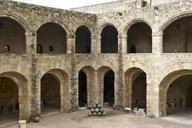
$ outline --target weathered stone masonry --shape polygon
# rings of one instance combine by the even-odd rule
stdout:
[[[88,106],[96,102],[103,103],[104,101],[105,74],[111,71],[114,73],[114,102],[113,106],[117,108],[122,107],[132,107],[133,102],[132,93],[132,86],[137,77],[142,74],[146,75],[146,101],[147,113],[151,113],[158,117],[166,115],[167,92],[170,85],[178,78],[188,75],[192,75],[192,61],[190,52],[184,51],[178,53],[177,47],[181,48],[175,43],[176,51],[169,49],[170,46],[164,46],[171,51],[163,52],[164,35],[166,28],[174,22],[183,18],[192,16],[192,2],[189,0],[184,0],[167,4],[142,7],[130,7],[130,9],[104,13],[102,14],[95,14],[51,8],[10,1],[0,0],[0,22],[9,19],[17,23],[24,31],[25,40],[24,53],[13,53],[9,52],[0,54],[0,77],[5,77],[14,81],[18,87],[19,118],[29,120],[41,114],[41,79],[45,74],[49,74],[55,77],[60,82],[60,110],[63,112],[77,111],[79,106],[78,95],[79,90],[78,81],[79,72],[81,71],[87,75],[87,92]],[[66,51],[55,54],[51,52],[60,48],[60,46],[53,47],[40,42],[43,48],[49,49],[50,53],[38,53],[41,45],[37,45],[38,30],[48,23],[53,23],[59,26],[54,32],[62,31],[58,29],[60,26],[66,34]],[[89,29],[90,33],[91,44],[90,53],[76,53],[75,41],[76,37],[75,32],[81,26],[85,26]],[[117,47],[118,51],[109,53],[101,53],[102,32],[107,26],[112,34],[114,27],[117,31],[118,43]],[[128,32],[133,26],[138,24],[140,26],[146,26],[150,28],[151,32],[150,36],[141,36],[146,34],[143,28],[139,33],[137,27],[131,31],[141,34],[133,39],[129,39]],[[0,42],[0,47],[3,51],[3,46],[8,43],[10,47],[16,49],[21,46],[12,44],[11,41],[17,39],[17,35],[12,34],[6,38],[0,37],[0,41],[7,40],[11,42],[4,42]],[[133,41],[138,38],[136,48],[130,46],[129,42]],[[47,39],[54,34],[50,32],[44,35]],[[183,39],[181,38],[175,40],[171,39],[165,42],[176,42]],[[109,46],[105,48],[114,47],[109,44],[114,40],[108,40]],[[151,39],[151,42],[144,46],[142,42],[147,42]],[[10,32],[0,31],[0,33],[5,33],[5,37]],[[140,53],[129,53],[136,50]],[[53,37],[54,40],[59,38]],[[57,45],[56,43],[51,45]]]

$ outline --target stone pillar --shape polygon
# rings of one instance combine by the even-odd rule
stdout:
[[[39,116],[39,112],[35,112],[39,110],[35,109],[37,108],[38,104],[36,96],[36,91],[38,88],[36,85],[36,60],[35,56],[36,52],[36,33],[32,32],[27,32],[25,33],[26,45],[26,50],[27,58],[29,59],[28,64],[29,68],[28,69],[29,74],[30,72],[28,81],[29,89],[29,106],[28,104],[29,108],[28,109],[27,108],[28,112],[27,116],[25,120],[27,120],[27,121],[32,118],[36,115],[38,114]]]
[[[99,80],[98,82],[99,78],[98,80],[98,75],[97,71],[93,72],[95,73],[94,77],[95,83],[94,81],[95,86],[94,84],[95,89],[94,87],[95,91],[95,103],[97,103],[102,104],[100,100],[100,95],[101,97],[100,91]]]
[[[126,35],[121,35],[123,36],[119,36],[118,42],[119,41],[118,45],[119,43],[118,47],[119,45],[118,50],[119,48],[118,52],[119,50],[118,57],[119,57],[118,59],[119,63],[118,61],[119,66],[118,75],[118,81],[117,85],[118,85],[117,91],[118,97],[118,103],[116,105],[117,108],[125,106],[124,105],[123,99],[124,95],[123,90],[125,89],[125,85],[124,74],[124,66],[123,57],[125,53],[126,55],[127,51],[127,37]]]
[[[121,89],[120,90],[121,86],[119,75],[119,71],[117,74],[116,71],[114,75],[117,77],[115,77],[114,86],[114,107],[115,109],[119,109],[121,105],[122,98],[121,97],[121,93],[123,92],[120,91]]]
[[[96,47],[97,53],[100,54],[101,52],[101,37],[100,34],[97,38]]]
[[[76,61],[75,57],[76,59],[75,48],[75,38],[74,36],[70,36],[70,38],[71,38],[69,43],[70,45],[70,50],[69,48],[71,55],[71,101],[70,99],[71,107],[71,111],[75,111],[78,110],[78,72],[76,68]]]
[[[100,47],[101,43],[101,38],[99,37],[95,37],[95,36],[91,38],[91,53],[93,54],[97,54],[101,52],[101,45]]]
[[[127,42],[127,35],[123,35],[119,38],[121,38],[121,43],[122,47],[121,45],[122,49],[121,50],[122,54],[126,54],[127,52],[127,45],[128,47]]]
[[[147,113],[148,115],[152,115],[156,117],[160,117],[161,113],[160,115],[159,106],[159,89],[157,85],[158,84],[158,80],[157,82],[153,80],[157,80],[154,78],[150,75],[150,77],[147,73],[147,82],[146,80],[147,86],[146,85],[147,89],[147,104],[146,102],[147,106]]]
[[[159,54],[163,53],[163,33],[153,33],[152,36],[152,53],[155,54]]]
[[[26,53],[29,54],[36,53],[36,34],[34,33],[27,32],[25,33],[26,45]]]
[[[67,35],[67,54],[71,54],[75,52],[75,37],[72,35]]]

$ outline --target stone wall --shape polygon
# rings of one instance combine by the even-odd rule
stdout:
[[[130,75],[137,73],[138,69],[146,73],[147,96],[147,112],[152,113],[157,117],[166,115],[166,99],[167,89],[171,83],[180,76],[192,74],[192,64],[191,53],[163,53],[163,31],[170,23],[183,17],[192,15],[192,3],[188,0],[181,2],[177,2],[170,4],[160,5],[156,7],[135,8],[130,11],[130,10],[100,14],[98,15],[58,9],[44,7],[33,5],[1,0],[0,3],[0,17],[7,17],[11,18],[21,25],[25,31],[26,47],[26,53],[19,55],[12,53],[0,55],[0,76],[13,79],[19,86],[21,107],[20,115],[20,119],[30,119],[41,114],[41,94],[40,96],[41,79],[45,73],[51,73],[60,80],[61,94],[61,111],[74,111],[78,109],[78,73],[81,69],[85,69],[88,74],[92,74],[91,76],[92,82],[89,81],[90,85],[89,97],[92,97],[87,101],[94,102],[103,102],[103,85],[102,83],[104,74],[109,70],[113,70],[115,77],[114,85],[115,91],[115,96],[114,107],[128,106],[131,101],[130,92],[131,86],[127,86],[125,83],[126,72],[130,69],[135,69],[129,71]],[[67,45],[67,52],[62,54],[36,54],[37,38],[37,31],[44,23],[53,22],[60,25],[66,31]],[[127,54],[127,32],[136,22],[143,22],[150,26],[152,33],[152,53],[145,53]],[[112,25],[118,30],[118,53],[111,53],[101,54],[101,31],[108,25]],[[90,29],[91,35],[91,54],[75,54],[75,32],[78,27],[84,25]],[[127,83],[131,83],[129,79]],[[25,99],[21,97],[27,97]]]

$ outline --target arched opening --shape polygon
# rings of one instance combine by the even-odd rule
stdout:
[[[106,72],[104,76],[104,105],[109,106],[113,106],[114,104],[114,78],[115,80],[114,76],[114,72],[111,70],[110,70]]]
[[[187,76],[182,76],[173,81],[170,85],[167,92],[166,109],[168,115],[175,114],[182,112],[187,112],[188,114],[189,110],[191,114],[192,112],[192,102],[191,98],[192,92],[192,84],[190,83],[192,80],[192,75],[185,75]]]
[[[116,28],[113,26],[109,25],[107,26],[102,30],[101,37],[101,53],[118,53],[118,32]]]
[[[29,110],[30,112],[30,107],[29,105],[30,101],[28,97],[28,92],[27,79],[22,75],[18,73],[14,72],[6,72],[0,74],[0,124],[5,124],[11,121],[15,121],[19,119],[20,120],[26,120],[28,121],[31,115],[30,116]]]
[[[190,98],[192,92],[191,87],[192,75],[192,71],[190,70],[184,69],[182,70],[178,70],[170,73],[160,82],[159,89],[159,115],[161,116],[165,116],[168,114],[172,114],[177,117],[178,117],[177,114],[181,117],[187,116],[187,114],[188,112],[188,114],[192,113],[191,98],[191,96]],[[186,115],[182,115],[183,111]],[[186,112],[187,110],[187,113],[185,113]],[[180,114],[181,111],[181,115]]]
[[[66,35],[67,35],[64,29],[59,25],[55,23],[46,23],[39,28],[37,32],[37,53],[46,53],[59,54],[66,53],[67,51],[67,40]],[[41,45],[41,51],[40,49],[39,45],[40,47]]]
[[[146,97],[147,93],[146,78],[146,73],[142,70],[138,68],[130,68],[132,69],[128,69],[125,73],[125,80],[126,86],[124,94],[125,93],[124,101],[125,101],[124,105],[133,109],[136,108],[141,108],[146,110]]]
[[[132,108],[138,107],[139,108],[145,108],[146,110],[146,74],[143,72],[142,72],[139,74],[138,75],[133,82],[132,89]]]
[[[89,29],[85,26],[80,26],[76,31],[75,36],[76,34],[76,41],[75,39],[76,45],[76,53],[91,53],[91,34]]]
[[[84,71],[82,69],[79,73],[79,78],[78,76],[79,80],[78,79],[79,83],[79,107],[87,107],[87,102],[88,104],[87,99],[87,77]]]
[[[19,109],[18,92],[18,86],[12,79],[5,77],[0,77],[0,123],[2,119],[4,123],[5,122],[13,120],[17,120],[19,117]]]
[[[167,28],[166,27],[163,33],[163,52],[166,53],[183,53],[192,52],[192,36],[191,38],[192,32],[192,16],[188,17],[185,17],[175,21],[176,22],[171,23]]]
[[[60,102],[60,82],[58,78],[54,75],[50,73],[46,73],[41,79],[41,107],[42,113],[48,113],[52,111],[55,111],[60,110],[61,103]]]
[[[0,20],[0,49],[0,53],[7,53],[22,54],[26,52],[26,47],[25,36],[25,32],[24,28],[15,21],[9,18],[3,17],[1,17]]]
[[[127,33],[127,53],[151,53],[152,51],[152,31],[150,27],[145,23],[141,22],[138,22],[131,26]]]

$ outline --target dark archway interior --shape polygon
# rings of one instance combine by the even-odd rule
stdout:
[[[132,85],[132,108],[138,107],[139,108],[146,108],[146,74],[143,72],[139,74],[135,79]]]
[[[191,80],[190,79],[189,84],[186,89],[186,108],[192,108],[192,87],[191,82],[192,84],[192,77]]]
[[[118,53],[118,32],[116,28],[112,26],[106,26],[103,30],[101,34],[101,53]]]
[[[43,109],[41,109],[43,113],[46,113],[51,111],[60,109],[60,84],[59,80],[53,75],[48,73],[44,75],[41,80],[41,108]]]
[[[82,26],[78,28],[75,34],[76,36],[76,53],[91,53],[91,34],[89,30],[86,26]]]
[[[66,53],[67,51],[67,42],[66,35],[67,35],[65,31],[64,31],[62,27],[57,24],[53,23],[46,23],[39,28],[37,32],[37,53],[46,53],[59,54]]]
[[[114,78],[115,80],[114,76],[114,72],[111,70],[107,72],[104,76],[104,105],[113,106],[114,104]]]
[[[163,52],[166,53],[181,53],[192,52],[192,33],[192,16],[190,17],[186,17],[176,21],[171,24],[164,30],[163,39]]]
[[[151,53],[152,51],[152,31],[150,27],[147,24],[140,22],[138,23],[137,23],[132,26],[131,27],[128,31],[127,36],[128,36],[127,41],[128,42],[127,45],[127,53]]]
[[[23,29],[21,25],[20,25],[15,21],[9,18],[0,18],[0,53],[8,53],[21,54],[26,52],[25,34],[25,30]]]
[[[79,107],[86,107],[87,105],[87,77],[84,71],[80,71],[79,74]]]
[[[17,119],[19,116],[19,111],[18,94],[18,87],[15,82],[11,79],[5,77],[1,77],[0,80],[0,123],[1,121],[2,120],[11,119]],[[2,119],[1,119],[2,116],[4,118]]]
[[[187,76],[183,76],[177,79],[169,86],[167,94],[167,103],[166,101],[167,109],[167,113],[170,114],[179,113],[177,112],[183,111],[192,110],[192,102],[191,98],[192,94],[192,83],[191,85],[192,79],[192,75],[185,75]]]

